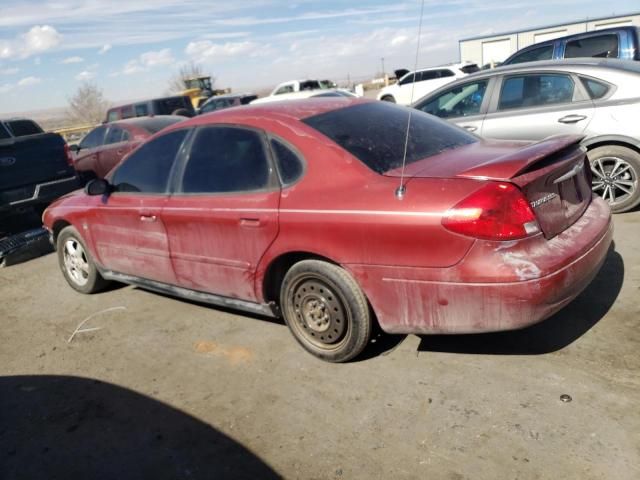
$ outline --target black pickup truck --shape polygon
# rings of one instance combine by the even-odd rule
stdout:
[[[43,210],[50,202],[80,186],[77,177],[67,145],[60,135],[53,133],[45,133],[35,122],[25,119],[0,120],[0,233],[7,224],[10,218],[23,213]]]

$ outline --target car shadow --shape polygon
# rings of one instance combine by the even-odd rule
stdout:
[[[213,427],[170,406],[130,390],[97,380],[68,376],[36,376],[0,376],[0,476],[3,480],[22,479],[121,479],[224,479],[259,479],[281,478],[278,474],[252,452]]]
[[[624,262],[620,254],[611,248],[600,271],[587,288],[572,302],[557,313],[540,323],[521,330],[494,333],[453,335],[421,335],[418,351],[498,355],[535,355],[555,352],[571,344],[592,328],[610,309],[615,302],[623,285],[624,275]]]

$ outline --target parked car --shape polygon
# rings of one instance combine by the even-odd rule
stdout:
[[[404,73],[395,84],[384,87],[377,96],[378,100],[388,101],[404,105],[409,105],[414,100],[419,98],[440,87],[466,75],[479,71],[478,65],[471,63],[461,63],[446,66],[421,69],[412,72]]]
[[[4,223],[9,217],[23,214],[26,210],[37,211],[42,210],[48,203],[80,186],[73,165],[67,145],[62,137],[55,133],[45,133],[37,123],[29,119],[15,118],[0,121],[0,225]]]
[[[256,94],[250,93],[242,93],[240,94],[233,94],[219,95],[208,99],[198,110],[198,114],[208,113],[214,111],[241,105],[246,105],[258,98]]]
[[[632,60],[640,60],[640,29],[633,26],[611,28],[583,33],[575,34],[537,43],[519,50],[504,61],[503,65],[545,60],[587,57],[614,58]]]
[[[140,117],[160,115],[169,115],[189,117],[193,117],[196,113],[193,107],[190,97],[185,95],[176,96],[146,100],[122,105],[110,108],[107,112],[106,118],[104,123],[125,119]]]
[[[581,145],[587,149],[593,176],[592,189],[607,201],[614,212],[626,212],[640,203],[640,137],[638,84],[640,86],[640,63],[610,59],[576,59],[560,61],[534,62],[503,67],[479,73],[457,81],[426,96],[414,104],[415,108],[451,121],[485,138],[533,141],[557,134],[573,134],[582,136]]]
[[[45,210],[44,223],[52,235],[63,274],[71,287],[86,294],[100,290],[111,279],[186,298],[273,316],[282,315],[297,341],[309,352],[327,361],[347,361],[366,347],[374,321],[389,333],[464,333],[516,329],[541,321],[571,301],[591,280],[603,263],[613,235],[608,204],[590,193],[584,152],[575,136],[558,137],[532,144],[483,140],[433,116],[413,112],[404,171],[402,167],[409,108],[363,99],[327,98],[230,109],[175,124],[140,146],[105,179],[92,180],[83,191],[60,200]]]
[[[256,99],[250,103],[255,104],[268,103],[276,101],[300,99],[309,98],[318,94],[326,92],[340,90],[333,87],[335,84],[328,80],[295,80],[284,82],[275,87],[272,92],[268,96]]]
[[[120,162],[123,157],[133,150],[143,141],[166,127],[185,120],[183,116],[158,116],[154,117],[143,117],[117,121],[99,126],[88,133],[79,144],[70,147],[75,156],[74,165],[81,179],[85,183],[89,180],[96,178],[102,178],[116,165]]]
[[[312,90],[307,90],[296,92],[269,96],[256,99],[251,102],[252,105],[286,101],[306,99],[316,97],[324,97],[328,96],[337,97],[358,97],[350,91],[343,89],[314,89]]]

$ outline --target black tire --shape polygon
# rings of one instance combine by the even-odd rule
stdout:
[[[109,283],[100,274],[82,238],[74,227],[68,225],[59,233],[56,243],[56,247],[59,265],[65,278],[71,287],[77,291],[82,293],[89,294],[98,292],[104,289]],[[74,247],[76,250],[72,256],[71,252]]]
[[[354,279],[343,269],[333,264],[317,260],[304,260],[293,265],[285,275],[280,291],[280,303],[284,319],[296,340],[310,353],[323,360],[336,363],[349,361],[358,355],[366,346],[370,338],[372,324],[371,315],[366,298]]]
[[[595,148],[589,151],[587,155],[591,165],[593,179],[592,186],[595,193],[603,197],[608,203],[613,213],[621,213],[631,210],[640,203],[640,153],[628,148],[616,145],[608,145]]]
[[[382,101],[392,102],[390,103],[396,103],[395,98],[391,95],[386,95],[381,98]]]

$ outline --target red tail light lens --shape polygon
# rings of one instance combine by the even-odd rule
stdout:
[[[513,240],[527,237],[541,231],[532,209],[521,191],[514,184],[493,182],[481,188],[460,202],[453,208],[447,211],[442,221],[442,225],[449,230],[464,235],[481,239],[496,240]]]
[[[68,144],[65,143],[64,147],[64,151],[66,158],[67,163],[69,166],[74,167],[74,163],[70,148],[69,148]]]

